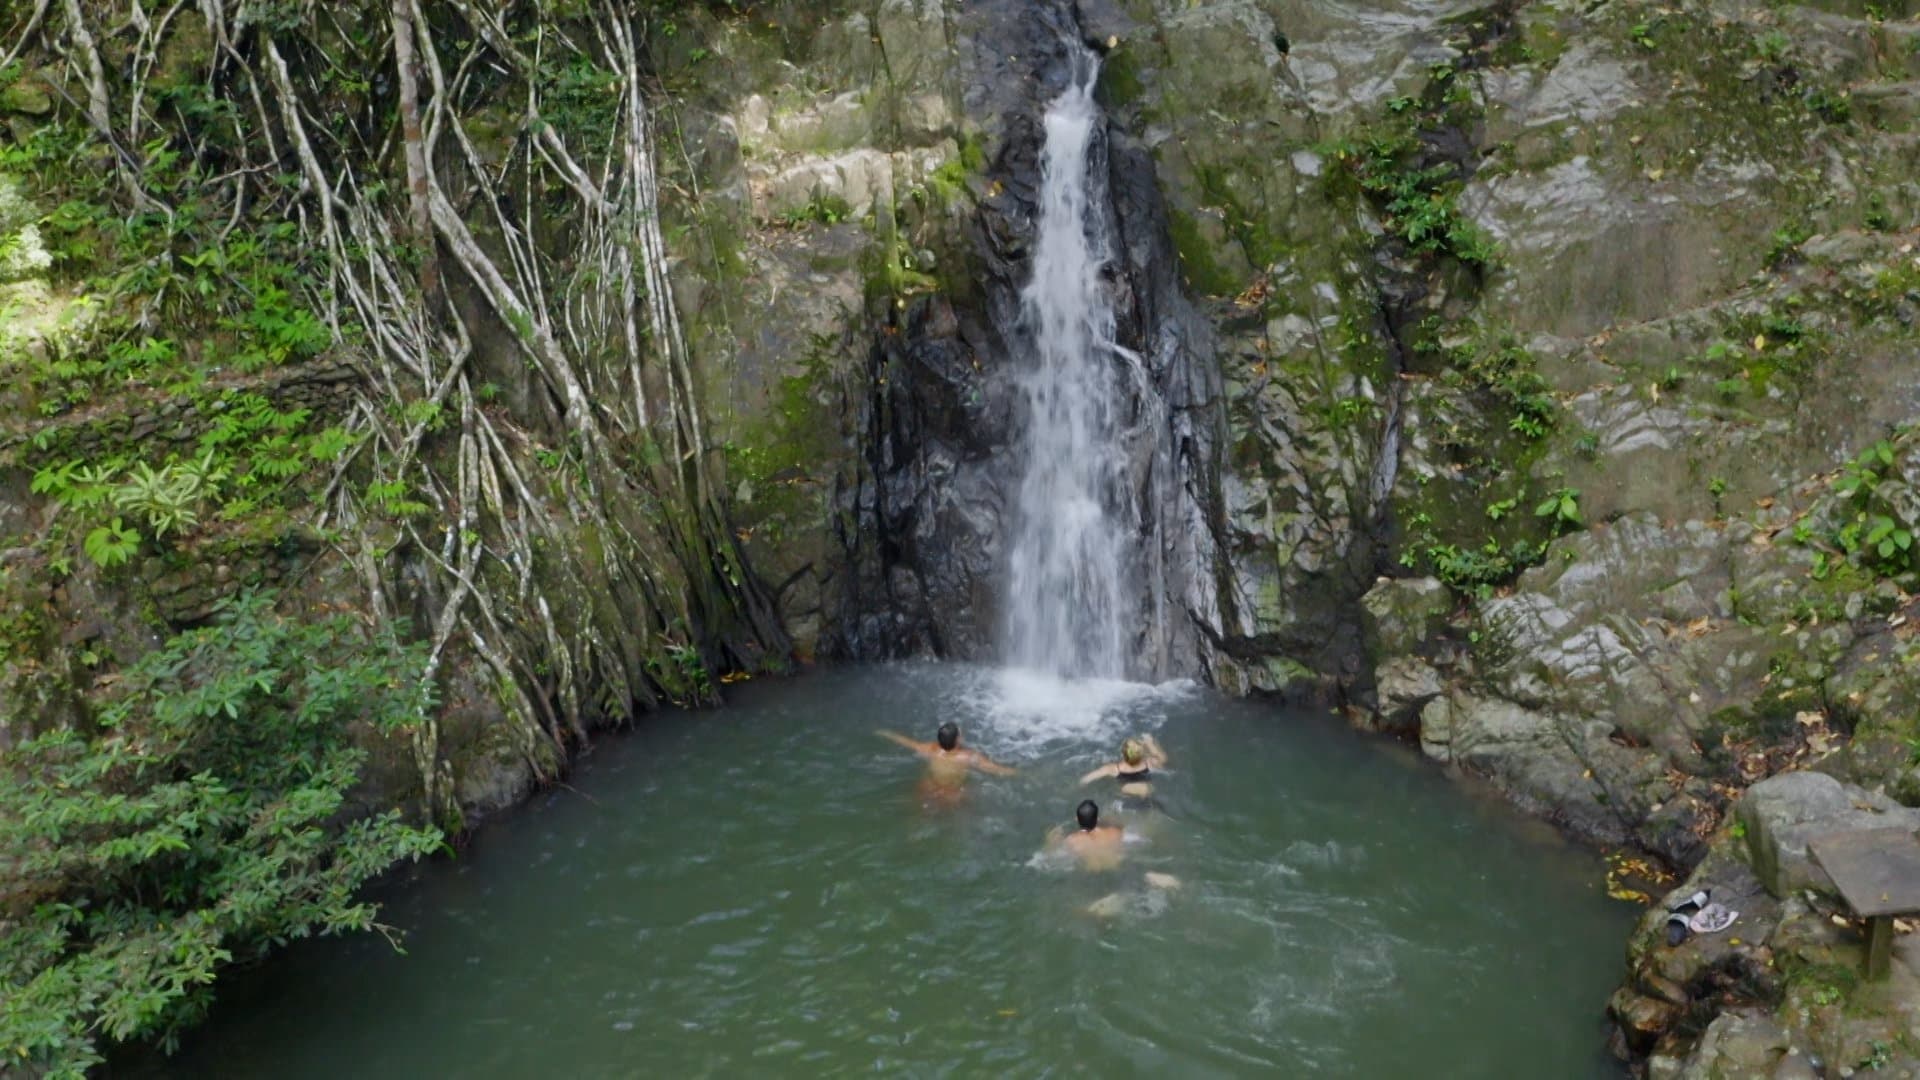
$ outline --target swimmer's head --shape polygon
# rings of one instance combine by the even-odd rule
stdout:
[[[959,736],[959,727],[953,722],[949,721],[941,725],[937,730],[936,737],[938,744],[943,750],[951,751],[956,748]]]
[[[1098,823],[1099,809],[1097,804],[1090,799],[1081,801],[1076,809],[1076,818],[1080,828],[1087,831],[1093,830]]]
[[[1121,745],[1121,756],[1128,765],[1139,765],[1145,756],[1145,747],[1140,739],[1129,737]]]

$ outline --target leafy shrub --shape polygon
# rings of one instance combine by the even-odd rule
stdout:
[[[1545,546],[1521,539],[1505,546],[1492,538],[1477,548],[1445,544],[1431,545],[1424,551],[1435,576],[1451,588],[1463,595],[1483,598],[1492,594],[1493,588],[1511,580],[1523,570],[1540,562],[1545,554]]]
[[[252,594],[223,605],[216,625],[180,634],[125,672],[99,713],[97,731],[50,731],[15,749],[0,772],[0,1003],[0,1054],[29,1073],[76,1077],[101,1058],[104,1044],[151,1038],[168,1047],[206,1010],[218,969],[290,939],[373,927],[374,905],[353,899],[359,885],[402,858],[417,858],[439,844],[438,832],[409,826],[394,812],[347,823],[341,811],[365,755],[349,738],[350,728],[390,732],[410,726],[433,702],[419,679],[421,653],[386,637],[370,644],[348,618],[303,623],[275,614],[266,595]]]
[[[1549,493],[1545,499],[1535,507],[1534,516],[1549,520],[1556,535],[1569,528],[1580,528],[1583,524],[1578,505],[1579,492],[1575,489],[1563,487]]]
[[[1911,449],[1904,435],[1898,443],[1883,439],[1865,448],[1857,457],[1845,464],[1831,484],[1831,495],[1819,509],[1795,522],[1790,536],[1795,543],[1815,548],[1812,576],[1820,580],[1848,567],[1888,577],[1900,577],[1920,570],[1920,546],[1914,542],[1920,530],[1920,502],[1902,466]]]
[[[128,562],[137,551],[140,538],[138,532],[124,526],[121,518],[115,516],[109,524],[100,526],[90,531],[84,541],[84,549],[89,558],[100,567],[109,568]]]

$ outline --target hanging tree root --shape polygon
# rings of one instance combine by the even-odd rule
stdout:
[[[669,286],[643,57],[644,0],[596,0],[564,23],[534,5],[451,0],[427,13],[417,0],[258,3],[245,0],[178,0],[157,10],[75,0],[40,0],[8,51],[37,60],[107,142],[130,208],[175,213],[163,193],[148,190],[132,146],[189,154],[224,199],[222,239],[249,222],[292,220],[324,269],[306,298],[365,375],[348,423],[362,441],[338,465],[311,507],[314,522],[343,534],[376,618],[423,612],[431,646],[422,679],[435,682],[458,649],[489,671],[528,762],[545,778],[594,717],[711,692],[699,672],[714,666],[752,666],[787,649],[769,600],[744,566],[710,462],[692,367]],[[231,132],[202,129],[148,85],[164,51],[189,23],[206,32],[204,86]],[[506,334],[536,380],[537,401],[519,416],[481,400],[474,339]],[[456,809],[437,717],[420,717],[413,748],[429,812],[445,817]],[[585,117],[560,124],[546,114],[556,71],[593,71],[605,91]],[[514,109],[521,133],[495,165],[477,147],[466,120],[481,107]],[[377,72],[390,89],[351,105],[329,74]],[[564,436],[562,467],[529,468],[541,429]],[[456,289],[475,299],[463,308],[449,299]]]

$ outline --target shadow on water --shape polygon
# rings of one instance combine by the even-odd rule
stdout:
[[[1272,1070],[1340,1076],[1620,1076],[1603,1054],[1603,1009],[1633,910],[1605,899],[1599,861],[1462,790],[1416,758],[1358,738],[1324,717],[1229,700],[1191,687],[1072,684],[959,666],[912,665],[832,672],[741,688],[724,712],[660,715],[632,734],[604,741],[571,784],[488,826],[461,856],[386,890],[384,920],[408,931],[405,957],[374,936],[306,943],[223,984],[220,1006],[179,1057],[116,1070],[133,1076],[718,1075],[860,1071],[1030,1075],[1086,1070],[1225,1076]],[[1067,821],[1083,793],[1110,805],[1108,785],[1074,786],[1127,732],[1156,730],[1172,761],[1157,779],[1167,818],[1130,821],[1127,865],[1109,875],[1066,873],[1032,857],[1050,825]],[[960,805],[926,805],[913,756],[870,733],[883,726],[926,739],[942,719],[958,719],[968,741],[1021,772],[974,779]],[[1178,874],[1186,888],[1162,895],[1141,884],[1146,869]],[[1097,919],[1084,906],[1113,893],[1115,914]]]

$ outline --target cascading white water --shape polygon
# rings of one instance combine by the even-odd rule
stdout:
[[[1112,250],[1103,171],[1093,157],[1102,114],[1092,98],[1098,59],[1076,43],[1073,84],[1046,110],[1041,196],[1032,278],[1022,294],[1023,314],[1035,348],[1031,367],[1020,381],[1025,410],[1024,454],[1010,553],[1010,588],[1007,605],[1009,661],[1058,675],[1125,677],[1134,591],[1126,585],[1139,519],[1129,492],[1121,434],[1127,386],[1140,383],[1139,357],[1115,343],[1115,315],[1102,273]]]

